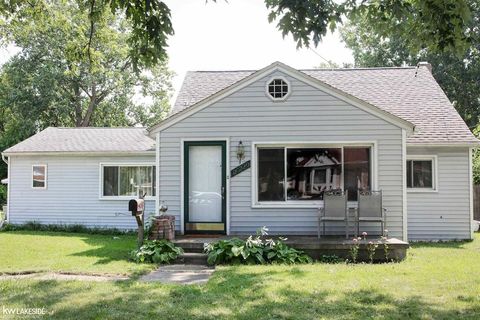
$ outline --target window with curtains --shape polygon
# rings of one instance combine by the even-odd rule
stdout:
[[[349,193],[348,201],[356,201],[358,190],[371,190],[371,148],[367,146],[319,147],[269,147],[257,147],[257,202],[280,202],[309,201],[323,200],[323,195],[326,191],[347,189]]]
[[[144,195],[149,196],[155,196],[155,166],[151,166],[111,165],[106,165],[102,167],[103,171],[103,190],[102,195],[105,197],[125,196],[126,197],[136,197]]]

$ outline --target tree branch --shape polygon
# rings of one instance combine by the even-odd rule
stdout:
[[[89,0],[91,1],[90,12],[89,17],[90,15],[90,29],[89,40],[87,48],[87,52],[90,64],[91,65],[92,64],[91,51],[91,47],[94,31],[94,12],[95,0]]]

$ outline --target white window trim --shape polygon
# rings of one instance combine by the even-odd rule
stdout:
[[[284,101],[290,96],[292,89],[290,81],[289,81],[283,76],[273,76],[266,82],[265,89],[265,93],[267,97],[271,100],[275,102],[279,102]],[[287,85],[287,90],[288,90],[286,95],[280,98],[276,98],[271,96],[269,92],[269,86],[272,81],[274,81],[275,80],[280,80],[284,81]]]
[[[104,180],[103,182],[104,171],[104,167],[107,166],[130,167],[136,167],[155,166],[155,162],[133,163],[119,163],[116,162],[112,163],[99,163],[99,200],[110,200],[121,201],[130,200],[135,197],[129,196],[104,196],[103,194]],[[155,200],[156,196],[145,196],[145,200],[149,201],[150,200]],[[158,168],[155,169],[158,170]]]
[[[315,201],[304,200],[302,201],[296,200],[276,201],[266,201],[262,202],[258,201],[258,196],[257,189],[258,185],[257,176],[257,149],[263,147],[271,148],[275,147],[290,148],[342,148],[342,177],[343,175],[343,167],[344,163],[343,158],[343,147],[371,147],[371,159],[370,168],[372,176],[371,178],[372,190],[378,190],[378,168],[377,141],[341,141],[320,143],[316,142],[252,142],[251,159],[252,163],[251,168],[251,191],[252,189],[251,197],[252,201],[251,206],[253,208],[318,208],[324,205],[323,200]],[[348,201],[348,208],[353,208],[357,206],[357,201]],[[341,182],[343,189],[344,180],[343,178]]]
[[[407,155],[406,162],[411,160],[416,161],[432,161],[432,188],[411,188],[406,185],[407,193],[438,193],[438,159],[437,155]],[[408,172],[408,168],[406,168],[406,172]]]
[[[31,185],[32,189],[39,190],[45,190],[47,189],[48,173],[48,166],[45,164],[33,164],[31,174],[32,172],[31,179]],[[33,184],[34,167],[44,167],[45,169],[44,187],[35,187]],[[10,179],[10,176],[9,177]]]

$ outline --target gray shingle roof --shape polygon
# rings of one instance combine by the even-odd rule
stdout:
[[[479,143],[457,112],[426,66],[419,67],[344,69],[322,69],[300,70],[302,72],[327,84],[412,123],[416,126],[414,134],[406,139],[409,144],[422,143]],[[228,87],[254,73],[256,71],[206,71],[188,72],[173,108],[172,115],[185,109],[221,90]]]
[[[147,136],[145,128],[58,128],[50,127],[42,131],[10,148],[4,151],[4,153],[24,153],[47,152],[123,152],[130,153],[150,151],[155,150],[155,141]]]

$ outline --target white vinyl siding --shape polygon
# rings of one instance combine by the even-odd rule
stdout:
[[[150,156],[108,157],[90,156],[13,156],[9,157],[10,165],[9,187],[10,191],[9,204],[10,208],[9,217],[11,223],[20,224],[29,221],[35,221],[47,224],[81,224],[90,227],[113,227],[125,229],[136,228],[135,219],[128,213],[128,200],[100,200],[101,190],[100,163],[154,163],[154,153]],[[40,191],[32,188],[32,165],[40,163],[47,165],[48,169],[48,188]],[[155,208],[155,200],[146,200],[146,214],[154,213]]]
[[[466,239],[470,238],[470,210],[469,169],[468,148],[431,148],[409,147],[407,153],[409,159],[415,159],[415,155],[428,155],[435,156],[437,163],[436,186],[439,192],[408,192],[407,198],[408,202],[408,236],[409,240],[433,240]]]
[[[239,165],[236,153],[236,147],[241,140],[245,147],[245,161],[252,159],[252,143],[270,142],[323,143],[366,141],[374,141],[376,145],[376,157],[378,165],[378,174],[375,178],[379,189],[383,190],[385,205],[388,209],[387,227],[393,237],[402,238],[402,213],[403,196],[402,183],[403,179],[402,166],[402,129],[388,122],[280,72],[275,72],[167,128],[160,132],[159,187],[159,200],[167,203],[169,207],[168,213],[176,216],[177,228],[180,228],[181,210],[181,139],[196,139],[229,138],[229,155],[227,159],[232,169]],[[230,179],[230,188],[228,197],[230,234],[253,233],[258,227],[267,226],[273,234],[308,234],[313,235],[317,233],[317,208],[252,208],[252,170],[249,169]],[[265,87],[268,80],[278,76],[284,76],[289,82],[290,95],[284,102],[274,102],[265,95]],[[332,225],[329,229],[329,233],[342,233],[342,228]],[[380,225],[372,225],[364,230],[380,232]]]

